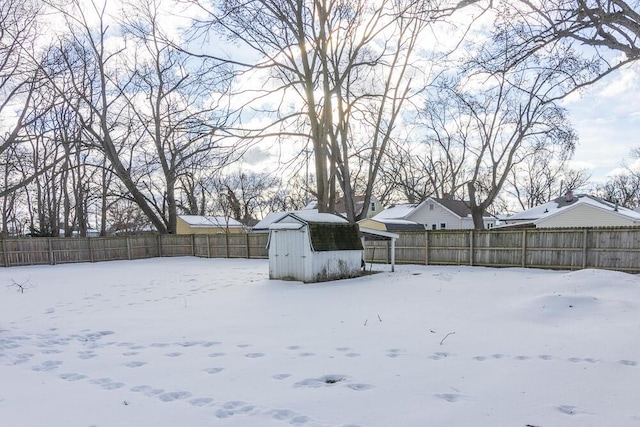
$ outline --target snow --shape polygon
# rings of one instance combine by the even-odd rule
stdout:
[[[210,227],[212,226],[225,228],[228,227],[243,227],[243,224],[233,218],[217,216],[208,216],[186,215],[180,215],[179,217],[192,227]]]
[[[314,426],[640,426],[640,315],[640,277],[602,270],[558,271],[447,266],[397,266],[396,274],[386,271],[354,279],[308,285],[268,279],[268,260],[233,260],[185,257],[66,265],[3,268],[0,274],[0,425],[12,426]]]
[[[376,215],[372,217],[372,219],[384,221],[390,219],[400,219],[404,218],[414,210],[419,204],[397,204],[384,210]]]

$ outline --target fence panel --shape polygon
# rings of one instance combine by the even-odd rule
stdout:
[[[3,239],[2,243],[3,253],[3,266],[19,266],[28,265],[51,264],[49,239]]]
[[[74,263],[81,262],[90,262],[91,259],[88,239],[76,239],[54,238],[50,238],[49,240],[51,251],[51,256],[53,257],[52,264]]]
[[[640,231],[627,229],[609,229],[605,230],[599,230],[595,232],[589,231],[586,237],[586,254],[588,267],[610,269],[633,272],[640,272]]]
[[[99,237],[95,238],[91,238],[90,247],[91,247],[92,259],[95,262],[117,260],[124,260],[129,259],[129,256],[126,238],[116,237]]]
[[[502,267],[514,267],[523,265],[523,253],[522,249],[523,241],[523,235],[522,231],[506,231],[474,230],[470,236],[469,243],[473,248],[473,260],[470,262],[475,265]]]

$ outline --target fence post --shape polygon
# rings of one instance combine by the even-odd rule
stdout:
[[[162,243],[161,234],[158,234],[157,237],[157,241],[158,257],[162,257]]]
[[[429,232],[427,231],[425,231],[425,265],[429,265]]]
[[[90,259],[90,262],[95,262],[93,247],[91,238],[87,237],[88,246]]]
[[[245,232],[246,240],[246,258],[249,259],[250,259],[250,245],[249,234]]]
[[[522,248],[521,265],[524,269],[526,266],[526,252],[527,246],[526,248],[527,231],[523,229],[522,234]]]
[[[126,239],[126,245],[127,259],[130,260],[132,259],[131,254],[131,245],[129,236],[127,236]]]
[[[229,250],[229,237],[228,233],[226,233],[224,234],[225,238],[225,252],[226,258],[228,258],[230,257]]]
[[[195,235],[196,234],[192,234],[191,237],[192,252],[192,256],[196,256],[195,236]]]
[[[583,269],[587,267],[587,261],[588,241],[588,229],[585,228],[583,231],[583,240],[582,263],[582,267]]]
[[[211,258],[211,254],[210,239],[210,234],[206,234],[206,238],[207,252],[207,258]]]
[[[474,264],[474,231],[472,228],[470,231],[470,249],[469,258],[470,266],[473,266]]]
[[[52,246],[51,242],[51,238],[47,238],[48,249],[49,257],[49,261],[50,265],[55,265],[55,260]]]
[[[10,260],[7,251],[8,251],[7,244],[5,239],[2,239],[2,247],[4,264],[2,264],[6,267],[9,267]]]

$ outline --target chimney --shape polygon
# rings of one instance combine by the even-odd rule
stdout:
[[[568,190],[565,194],[565,201],[569,203],[573,201],[574,197],[572,190]]]

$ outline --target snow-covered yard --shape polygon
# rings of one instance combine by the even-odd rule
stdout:
[[[0,269],[0,426],[284,426],[640,426],[640,276],[594,270],[559,272],[541,270],[452,267],[399,266],[396,273],[385,272],[356,279],[305,285],[298,282],[268,281],[268,260],[200,259],[186,257],[86,264]]]

